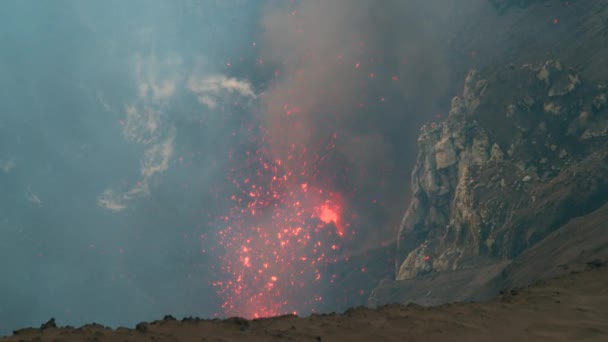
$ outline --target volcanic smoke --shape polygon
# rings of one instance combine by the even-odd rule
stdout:
[[[262,39],[254,45],[259,51],[258,65],[274,65],[272,83],[257,96],[261,106],[260,113],[244,126],[255,140],[249,147],[230,153],[232,165],[227,177],[236,190],[231,199],[233,207],[221,220],[218,238],[223,253],[221,271],[227,278],[214,283],[223,302],[223,315],[251,318],[293,313],[306,314],[317,310],[327,288],[334,285],[336,275],[325,271],[326,266],[338,259],[348,257],[348,249],[364,240],[382,240],[383,236],[396,236],[395,229],[369,229],[369,226],[387,224],[388,218],[371,218],[369,206],[384,206],[400,214],[404,190],[394,185],[405,184],[407,178],[395,173],[395,158],[394,146],[407,140],[410,117],[402,109],[404,103],[414,99],[419,103],[427,96],[441,92],[446,82],[445,63],[437,47],[430,43],[433,32],[423,25],[419,13],[421,9],[432,10],[432,6],[414,1],[385,1],[381,7],[371,0],[310,0],[301,2],[278,3],[269,8],[262,22]],[[394,32],[400,32],[400,36],[390,40]],[[427,113],[431,106],[417,109]]]

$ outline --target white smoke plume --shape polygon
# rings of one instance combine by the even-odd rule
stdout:
[[[199,103],[203,105],[209,110],[215,109],[219,103],[235,96],[254,100],[256,96],[250,83],[246,81],[217,74],[211,76],[191,77],[186,81],[181,75],[181,71],[184,67],[181,59],[175,56],[161,62],[157,57],[144,58],[138,54],[134,59],[135,80],[138,92],[138,98],[132,103],[125,106],[124,117],[121,121],[123,138],[128,142],[146,147],[140,162],[140,171],[141,177],[134,186],[125,191],[118,191],[114,189],[107,189],[97,199],[98,206],[114,212],[122,211],[128,208],[128,203],[139,198],[151,195],[152,179],[157,179],[170,168],[175,149],[177,130],[172,121],[169,113],[171,100],[179,94],[180,90],[188,92],[196,96]]]
[[[198,95],[198,99],[200,103],[210,108],[217,108],[218,100],[226,94],[232,95],[234,94],[253,99],[257,98],[250,83],[245,81],[239,80],[235,78],[229,78],[223,75],[209,76],[211,77],[198,78],[192,77],[188,82],[188,89],[192,92]]]

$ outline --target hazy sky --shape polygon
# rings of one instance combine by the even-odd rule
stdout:
[[[447,57],[441,53],[446,24],[456,5],[449,1],[440,7],[425,1],[320,0],[296,1],[197,0],[15,1],[0,1],[0,302],[0,333],[55,318],[62,324],[78,325],[93,321],[109,325],[130,325],[168,315],[209,317],[220,311],[220,301],[210,283],[218,279],[218,256],[211,253],[219,217],[226,214],[233,183],[225,175],[236,162],[230,157],[260,142],[254,125],[263,125],[278,146],[269,158],[286,158],[290,144],[316,145],[320,141],[333,141],[335,151],[320,165],[317,180],[347,194],[349,205],[359,213],[358,234],[373,244],[393,237],[396,227],[389,226],[405,206],[408,175],[418,124],[435,116],[443,104],[448,78]],[[282,116],[289,110],[304,113],[297,126],[283,126]]]
[[[163,312],[209,316],[218,310],[209,283],[209,272],[199,237],[208,228],[212,183],[222,179],[221,161],[226,157],[235,119],[221,117],[215,108],[198,104],[196,93],[188,89],[188,82],[207,82],[202,94],[211,99],[237,95],[222,91],[222,78],[231,75],[227,63],[254,56],[253,44],[259,10],[255,1],[61,1],[46,2],[30,1],[5,1],[0,4],[0,181],[0,263],[3,275],[0,284],[0,332],[23,325],[36,325],[52,316],[65,324],[81,324],[90,320],[110,324],[132,324],[138,320],[158,318]],[[252,94],[246,92],[238,97],[248,98]]]

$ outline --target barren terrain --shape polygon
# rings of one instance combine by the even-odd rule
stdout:
[[[483,303],[463,303],[427,308],[414,305],[405,306],[391,305],[374,310],[365,308],[352,309],[341,315],[321,315],[304,318],[287,316],[250,321],[240,319],[218,320],[185,319],[179,322],[171,317],[151,323],[141,323],[135,329],[119,328],[115,330],[94,324],[76,328],[55,328],[52,321],[40,329],[26,329],[18,331],[13,336],[0,339],[1,341],[215,341],[434,341],[606,341],[608,337],[608,269],[600,265],[590,264],[585,272],[577,272],[523,289],[512,289],[491,301]]]

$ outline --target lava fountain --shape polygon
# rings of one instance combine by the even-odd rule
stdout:
[[[223,251],[221,270],[227,279],[214,283],[222,300],[223,315],[253,318],[295,313],[313,313],[317,303],[321,302],[323,289],[332,285],[336,276],[324,273],[324,265],[339,257],[341,242],[351,236],[348,232],[349,223],[345,223],[346,204],[341,194],[310,165],[320,165],[328,156],[327,152],[335,145],[336,134],[330,138],[328,144],[318,149],[305,146],[291,146],[287,162],[274,157],[270,138],[266,137],[267,131],[258,126],[259,141],[247,150],[232,153],[231,158],[238,161],[227,177],[237,191],[230,197],[233,204],[228,215],[222,218],[223,229],[218,232],[219,243]]]
[[[354,227],[359,225],[354,208],[358,208],[355,195],[359,190],[353,184],[353,168],[363,169],[367,159],[362,157],[363,150],[354,147],[359,130],[352,125],[345,125],[347,115],[367,110],[366,101],[374,97],[367,93],[371,83],[380,82],[381,73],[370,69],[377,60],[365,50],[365,44],[357,39],[342,52],[319,54],[321,47],[301,27],[316,28],[295,10],[269,15],[270,21],[281,25],[265,25],[267,35],[295,28],[293,40],[278,40],[278,46],[271,44],[267,52],[277,62],[271,83],[259,97],[263,110],[242,128],[252,138],[246,147],[233,150],[230,156],[231,164],[227,178],[235,190],[231,197],[231,209],[221,220],[217,238],[221,254],[221,273],[225,276],[214,284],[222,301],[223,315],[252,318],[295,313],[306,314],[323,309],[323,296],[339,277],[328,270],[337,259],[347,259],[346,250],[356,243]],[[263,59],[255,63],[263,65]],[[327,75],[341,76],[332,78]]]

